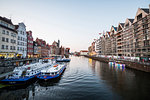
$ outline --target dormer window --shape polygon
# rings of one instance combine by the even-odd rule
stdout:
[[[137,16],[137,20],[140,20],[142,17],[142,13]]]

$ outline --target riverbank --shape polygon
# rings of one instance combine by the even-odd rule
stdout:
[[[125,60],[121,60],[122,63],[124,63],[126,65],[126,68],[131,68],[136,70],[144,71],[144,72],[150,72],[150,65],[144,64],[144,63],[138,63],[138,62],[135,62],[134,61],[132,62],[132,61],[125,61]],[[93,59],[93,60],[98,60],[98,61],[105,62],[105,63],[108,63],[109,62],[109,59],[108,58],[102,58],[102,57],[94,57],[94,56],[88,56],[87,54],[85,57]],[[116,58],[115,60],[117,60]],[[120,60],[119,60],[120,61]]]

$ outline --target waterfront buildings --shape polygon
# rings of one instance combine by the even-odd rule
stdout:
[[[59,50],[60,43],[59,39],[58,42],[55,41],[52,43],[53,47],[52,49],[55,49],[53,50],[55,55],[59,55],[60,53],[60,48]]]
[[[42,39],[36,38],[37,45],[40,47],[38,47],[39,51],[38,49],[38,55],[39,53],[40,57],[47,57],[49,53],[48,54],[49,50],[48,52],[46,41]]]
[[[135,56],[145,57],[148,56],[150,57],[150,12],[148,8],[138,8],[138,10],[136,14],[135,18],[133,22],[134,39],[135,47]]]
[[[80,55],[84,55],[82,56],[87,55],[88,55],[88,51],[86,50],[81,50],[80,53]]]
[[[124,23],[119,23],[118,25],[116,37],[117,49],[117,54],[118,56],[122,56],[123,54],[123,33],[124,27]]]
[[[117,27],[112,26],[110,31],[110,35],[111,47],[111,55],[117,56],[116,55],[117,50],[116,43],[116,39]]]
[[[24,23],[20,23],[17,25],[15,25],[18,35],[17,39],[18,37],[17,42],[17,57],[26,58],[27,54],[27,38],[26,27]]]
[[[128,57],[140,57],[140,58],[145,60],[146,61],[150,60],[150,6],[149,4],[149,8],[138,8],[136,15],[134,19],[127,18],[124,23],[119,23],[117,27],[112,26],[110,32],[104,32],[102,36],[98,39],[96,41],[92,42],[92,44],[88,49],[90,53],[89,53],[90,55],[93,51],[93,48],[95,47],[95,50],[100,53],[96,53],[99,55],[105,55],[118,56],[123,57],[121,56]],[[94,43],[96,43],[96,45],[94,46]]]
[[[101,39],[99,38],[100,39],[96,39],[95,44],[96,51],[95,49],[96,53],[97,54],[99,54],[97,55],[101,54],[101,44],[100,46]],[[80,52],[81,52],[81,51],[80,50]]]
[[[135,50],[134,41],[133,43],[134,39],[133,28],[132,22],[133,24],[134,19],[131,19],[127,18],[124,25],[123,39],[122,46],[123,44],[122,50],[123,48],[123,56],[133,57],[134,55],[134,48]]]
[[[9,58],[16,57],[17,51],[17,39],[18,35],[16,29],[15,31],[15,27],[11,20],[4,17],[1,17],[0,15],[0,57]]]
[[[33,42],[32,31],[27,31],[27,57],[29,58],[33,57]]]
[[[38,57],[39,57],[38,49],[38,45],[34,40],[33,42],[33,56],[37,58]]]
[[[94,43],[93,41],[91,45],[88,49],[89,53],[88,51],[89,55],[96,55],[97,53],[96,54],[96,50],[95,46],[96,48],[95,44],[96,45],[95,41],[97,40],[94,40]]]
[[[105,34],[105,55],[111,55],[111,43],[110,32],[107,31]]]

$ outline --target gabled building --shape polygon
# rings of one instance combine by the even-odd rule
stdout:
[[[119,23],[118,25],[116,37],[117,50],[117,54],[118,56],[122,56],[123,54],[123,33],[124,27],[124,23]]]
[[[101,42],[101,37],[98,38],[100,39],[96,39],[95,42],[95,50],[97,55],[101,55],[102,51],[101,52],[102,49],[101,44],[102,40]]]
[[[134,47],[135,49],[134,45],[134,41],[133,43],[134,39],[134,36],[132,22],[133,24],[134,19],[131,19],[127,18],[124,25],[123,39],[122,46],[123,44],[122,50],[123,48],[123,56],[133,57],[134,55]]]
[[[16,57],[17,51],[17,39],[18,35],[16,29],[15,31],[15,26],[12,22],[11,19],[6,19],[8,18],[2,17],[0,15],[0,57],[9,58]]]
[[[135,56],[142,57],[150,57],[150,12],[148,8],[138,8],[135,18],[133,22],[134,36],[135,49],[134,53],[135,51]]]
[[[111,55],[111,43],[110,32],[107,31],[105,34],[105,55]]]
[[[35,58],[40,57],[38,52],[39,50],[38,49],[38,45],[34,40],[33,43],[33,55]]]
[[[38,46],[39,50],[38,49],[40,57],[47,57],[49,53],[47,46],[46,41],[41,39],[36,38],[36,42],[39,47]],[[40,51],[41,51],[41,52],[40,53]]]
[[[115,57],[117,50],[116,41],[117,27],[112,26],[110,31],[110,35],[111,45],[111,55],[114,55]]]
[[[17,25],[15,25],[18,35],[17,39],[18,37],[17,41],[18,39],[17,44],[17,56],[19,57],[26,58],[27,54],[27,38],[26,27],[24,23],[20,23]]]
[[[57,43],[55,40],[52,44],[53,45],[54,53],[55,55],[59,55],[60,53],[59,44],[60,46],[60,42],[59,39]]]
[[[27,34],[27,57],[29,58],[33,57],[33,40],[32,31],[28,31],[26,32]]]

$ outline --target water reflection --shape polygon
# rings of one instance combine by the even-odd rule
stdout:
[[[34,82],[28,86],[24,86],[21,88],[7,88],[0,89],[0,100],[53,100],[132,100],[130,99],[137,100],[149,100],[150,98],[149,94],[150,92],[150,79],[149,81],[150,74],[125,68],[127,69],[123,70],[116,67],[110,66],[106,63],[104,63],[83,57],[71,57],[71,61],[70,63],[62,75],[62,76],[54,80],[46,81],[38,81]]]
[[[32,96],[34,99],[35,93],[34,95],[35,85],[31,85],[27,87],[22,86],[22,89],[21,87],[17,88],[10,88],[10,86],[8,90],[8,88],[2,89],[0,89],[0,100],[24,100],[22,99],[28,100],[29,96]]]
[[[150,99],[149,92],[150,94],[150,79],[149,81],[150,74],[148,73],[138,71],[130,69],[121,69],[117,67],[111,66],[110,67],[107,63],[103,63],[98,61],[96,61],[93,60],[89,62],[91,66],[91,67],[99,78],[101,79],[99,80],[104,80],[105,83],[111,88],[113,92],[115,92],[121,96],[126,100],[127,99],[141,100],[142,99]]]

